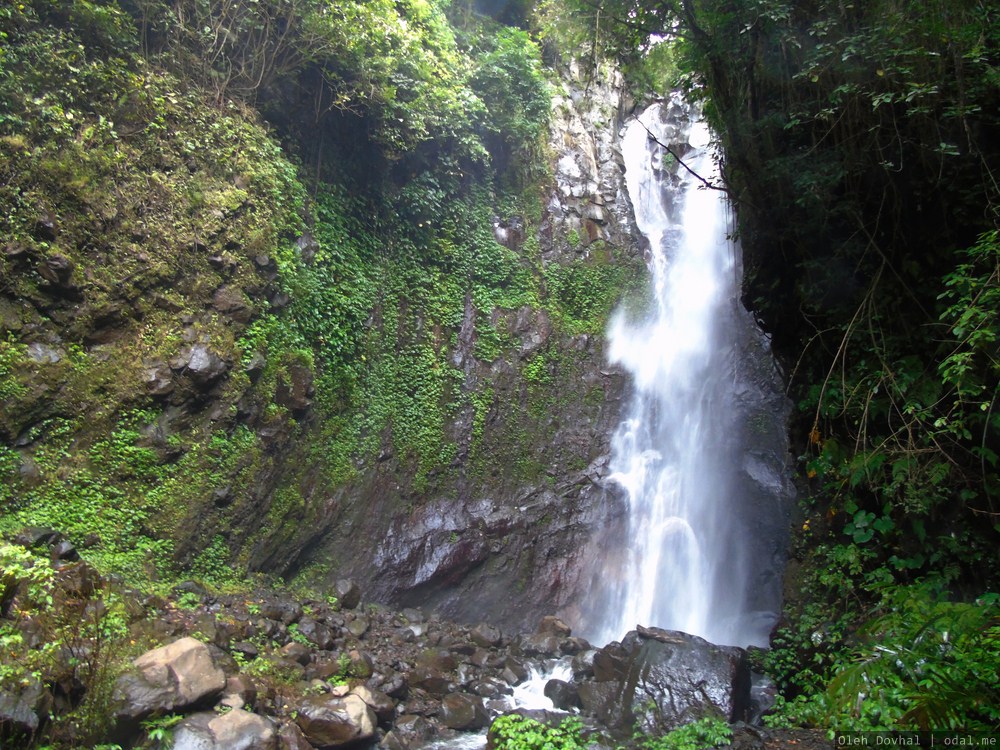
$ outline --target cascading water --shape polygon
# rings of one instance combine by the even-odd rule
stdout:
[[[637,227],[649,242],[648,261],[651,269],[651,308],[637,320],[622,310],[614,318],[609,331],[610,356],[634,378],[634,396],[626,419],[613,437],[610,479],[626,493],[630,520],[622,569],[608,576],[613,590],[605,594],[600,618],[598,643],[621,637],[638,624],[677,629],[726,645],[765,644],[776,607],[774,585],[759,586],[761,574],[773,583],[780,577],[762,561],[760,541],[752,536],[754,506],[769,484],[774,497],[786,494],[781,469],[762,467],[747,447],[749,420],[760,418],[761,403],[746,396],[760,387],[746,382],[757,374],[740,360],[750,350],[760,351],[763,338],[739,303],[737,248],[727,239],[728,208],[724,192],[706,188],[700,177],[718,180],[707,126],[677,116],[688,109],[680,101],[650,107],[636,120],[628,123],[621,145]],[[674,144],[689,171],[676,163],[660,144]],[[770,416],[780,434],[786,413],[783,406]],[[773,550],[764,549],[763,558],[774,558]]]

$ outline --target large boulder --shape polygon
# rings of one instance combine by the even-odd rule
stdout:
[[[470,635],[473,642],[478,646],[485,649],[499,647],[502,642],[502,633],[498,628],[486,623],[480,623],[471,630]]]
[[[483,728],[488,724],[489,718],[481,698],[463,693],[452,693],[445,696],[442,701],[441,712],[441,718],[446,727],[458,730],[475,730]]]
[[[361,590],[358,584],[354,580],[348,579],[340,579],[335,582],[334,589],[340,606],[344,609],[354,609],[359,605],[361,598]]]
[[[335,747],[373,738],[377,721],[374,711],[357,695],[350,694],[341,698],[326,695],[305,698],[299,705],[296,721],[310,743],[316,747]]]
[[[610,668],[604,673],[607,679],[580,686],[580,696],[585,708],[594,713],[614,731],[627,736],[635,730],[659,734],[708,715],[720,715],[730,722],[745,720],[749,712],[751,678],[746,651],[741,648],[714,645],[698,637],[675,631],[641,627],[626,636],[621,645],[611,644],[605,660],[595,657],[595,672],[598,663],[605,661]]]
[[[277,750],[277,734],[273,723],[268,719],[241,709],[234,709],[225,713],[203,712],[188,717],[178,724],[173,733],[173,750]]]
[[[194,638],[184,637],[172,643],[145,653],[133,662],[134,669],[120,676],[115,687],[115,697],[118,707],[116,714],[119,719],[137,721],[156,713],[166,713],[211,701],[221,693],[226,684],[225,674],[216,664],[207,646]]]

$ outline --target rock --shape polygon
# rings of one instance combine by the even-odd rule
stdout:
[[[309,617],[303,617],[298,624],[300,634],[321,650],[329,650],[333,648],[335,640],[334,632],[326,626]]]
[[[376,690],[363,685],[359,685],[351,689],[351,693],[359,697],[374,711],[379,723],[385,723],[390,721],[395,714],[395,702],[385,693],[379,690]]]
[[[248,641],[238,641],[232,643],[230,646],[230,650],[241,654],[246,658],[251,660],[255,658],[259,655],[259,650],[256,645]]]
[[[485,698],[494,698],[512,693],[511,689],[507,684],[491,678],[487,678],[471,684],[470,688],[475,694]]]
[[[311,397],[313,393],[313,375],[309,366],[304,363],[295,361],[279,372],[274,398],[275,402],[293,412],[300,412],[308,408],[312,404]]]
[[[289,722],[280,724],[278,731],[278,750],[313,750],[313,746],[309,742],[297,724]]]
[[[620,699],[621,683],[607,681],[603,682],[583,682],[577,688],[580,704],[586,713],[595,717],[602,723],[611,728],[617,728],[623,724],[622,707]]]
[[[470,637],[475,644],[485,649],[499,647],[502,641],[502,634],[500,630],[486,623],[479,623],[470,633]]]
[[[173,392],[176,386],[173,380],[173,372],[167,363],[162,360],[155,360],[145,364],[142,377],[147,393],[153,396],[166,396]]]
[[[256,382],[266,367],[267,363],[266,357],[260,352],[255,351],[245,366],[245,371],[252,382]]]
[[[229,371],[229,365],[223,358],[213,351],[205,344],[199,343],[184,348],[179,355],[170,361],[170,366],[173,370],[186,372],[194,383],[202,387],[209,387]]]
[[[348,668],[349,674],[360,679],[367,679],[372,676],[374,669],[374,661],[371,655],[366,652],[353,649],[348,652],[349,664]]]
[[[234,708],[226,713],[218,714],[211,712],[198,713],[186,718],[177,725],[173,732],[173,750],[278,750],[277,734],[273,723],[268,719],[238,708]]]
[[[261,254],[254,257],[254,262],[261,276],[268,281],[274,281],[278,275],[278,271],[277,262],[272,258],[266,254]]]
[[[560,652],[560,640],[556,635],[534,634],[522,638],[520,643],[522,651],[527,655],[532,656],[557,656]]]
[[[39,342],[34,342],[28,345],[26,353],[29,359],[40,364],[56,364],[63,360],[64,352]]]
[[[135,669],[122,675],[115,684],[115,700],[118,705],[117,716],[123,720],[140,720],[156,712],[166,713],[210,701],[221,693],[226,683],[225,674],[215,663],[206,644],[190,637],[185,637],[173,643],[147,652],[133,661]]]
[[[406,696],[408,689],[407,681],[403,675],[397,672],[390,670],[386,676],[380,687],[383,692],[394,699],[401,699]]]
[[[99,588],[101,581],[100,574],[87,562],[77,562],[63,567],[57,572],[58,587],[67,594],[79,599],[85,599],[89,597]],[[76,558],[80,558],[77,553]]]
[[[46,713],[51,703],[51,696],[42,683],[30,676],[27,685],[5,684],[0,687],[0,737],[23,735],[30,736],[38,729],[41,715]]]
[[[574,679],[579,680],[583,678],[594,676],[594,660],[597,652],[593,649],[589,649],[576,654],[571,661],[571,667]]]
[[[361,638],[366,633],[369,628],[370,624],[369,620],[363,616],[359,616],[354,618],[347,623],[347,629],[354,637]]]
[[[554,679],[550,679],[546,684],[543,690],[544,695],[552,701],[554,708],[562,710],[569,710],[580,707],[580,700],[578,692],[575,686],[562,680]]]
[[[376,717],[374,712],[358,695],[348,695],[342,698],[326,696],[315,696],[306,698],[298,705],[296,721],[308,741],[316,747],[333,747],[373,738],[375,733]]]
[[[299,252],[300,256],[304,263],[311,264],[315,257],[316,252],[320,250],[320,245],[310,232],[305,232],[296,240],[296,246]]]
[[[491,652],[483,648],[478,648],[469,656],[468,662],[477,667],[482,668],[486,667],[494,657]]]
[[[63,539],[63,535],[59,532],[53,529],[46,527],[26,527],[18,532],[14,538],[15,543],[28,548],[36,548],[44,545],[48,546],[54,544]]]
[[[214,309],[240,323],[248,323],[253,314],[253,308],[243,291],[238,286],[224,286],[217,289],[213,295],[211,305]]]
[[[309,665],[312,653],[311,649],[304,645],[295,641],[291,641],[279,649],[278,652],[282,657],[298,663],[303,666]]]
[[[761,723],[762,717],[774,708],[779,692],[777,686],[771,678],[764,674],[751,673],[750,706],[750,722],[756,724]]]
[[[71,286],[71,278],[75,267],[72,261],[64,256],[56,254],[45,258],[39,265],[37,269],[38,273],[47,281],[58,287],[66,288]]]
[[[573,655],[590,650],[592,645],[585,639],[576,636],[562,639],[559,646],[561,653],[568,655]]]
[[[485,727],[489,719],[481,698],[463,693],[450,693],[442,698],[441,719],[446,726],[452,729],[463,730],[475,730]]]
[[[65,561],[76,561],[80,560],[80,556],[73,543],[66,539],[63,539],[50,546],[50,557],[54,562]],[[97,571],[92,571],[95,576]]]
[[[359,605],[361,598],[361,589],[355,581],[348,579],[342,579],[335,582],[334,589],[337,597],[338,603],[343,609],[354,609]]]
[[[172,588],[172,592],[174,596],[179,596],[185,594],[195,594],[199,599],[199,601],[203,603],[208,595],[208,591],[202,584],[197,581],[188,579],[179,583]]]
[[[386,735],[381,744],[387,750],[410,750],[424,744],[434,736],[434,729],[431,723],[423,716],[409,714],[398,717],[392,730]]]
[[[404,608],[401,613],[402,617],[407,621],[405,622],[412,624],[423,623],[426,621],[426,617],[423,611],[415,608]]]
[[[599,682],[606,681],[618,681],[623,680],[628,670],[630,655],[622,645],[617,642],[613,642],[595,652],[592,662],[592,667],[595,680]]]
[[[421,652],[417,658],[417,663],[422,666],[435,670],[443,672],[450,672],[455,670],[458,665],[458,661],[454,655],[449,651],[434,649],[426,649]]]
[[[651,734],[660,734],[708,715],[723,715],[730,723],[747,719],[750,706],[750,673],[746,651],[740,648],[717,646],[695,636],[656,628],[641,628],[627,635],[620,647],[626,656],[624,679],[620,682],[621,688],[612,706],[603,707],[609,719],[618,718],[617,723],[610,726],[613,731],[631,734],[635,729]],[[595,676],[600,658],[603,648],[595,659]]]
[[[560,638],[566,638],[572,635],[571,629],[568,625],[558,618],[554,616],[546,616],[541,619],[535,633],[542,635],[551,635]]]
[[[448,677],[438,670],[424,666],[418,666],[409,673],[407,677],[407,683],[412,688],[418,688],[434,695],[444,695],[451,689],[451,682]]]
[[[3,252],[8,258],[15,259],[20,258],[27,255],[29,251],[29,247],[22,243],[16,242],[9,242],[3,246]]]
[[[504,662],[503,668],[501,674],[501,678],[511,685],[516,685],[527,679],[528,675],[528,671],[522,661],[513,657],[508,657]]]
[[[260,607],[260,614],[267,619],[278,621],[286,625],[290,625],[299,621],[303,614],[303,610],[301,604],[293,600],[284,598],[274,598],[263,601]]]

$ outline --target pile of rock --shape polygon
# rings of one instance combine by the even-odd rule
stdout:
[[[572,637],[567,627],[554,618],[544,618],[536,634],[510,639],[486,623],[471,628],[426,617],[416,609],[397,613],[373,607],[366,613],[334,610],[316,603],[273,597],[243,609],[224,598],[207,603],[204,609],[224,612],[209,623],[204,614],[195,615],[192,623],[167,611],[156,627],[160,630],[194,626],[213,635],[211,644],[186,636],[141,655],[115,685],[116,741],[128,745],[140,739],[143,720],[170,714],[189,714],[174,730],[175,748],[190,750],[209,748],[328,748],[377,742],[393,750],[404,750],[457,732],[485,730],[492,718],[515,707],[510,698],[514,687],[528,678],[529,666],[535,661],[576,654],[590,649],[586,640]],[[255,675],[240,669],[250,653],[256,660]],[[259,646],[263,635],[271,645],[266,649]]]
[[[133,747],[147,740],[151,730],[170,725],[176,750],[299,750],[380,744],[389,750],[412,750],[428,742],[486,729],[494,717],[517,708],[512,694],[531,672],[560,659],[572,663],[572,678],[549,681],[544,690],[557,710],[543,713],[542,720],[556,723],[570,712],[580,713],[597,737],[630,738],[636,728],[656,734],[708,714],[742,721],[750,710],[750,672],[743,649],[720,647],[681,633],[642,628],[597,650],[553,616],[543,618],[534,634],[508,636],[489,624],[461,625],[410,608],[397,613],[375,605],[360,609],[361,592],[350,580],[336,583],[336,601],[301,600],[271,590],[254,596],[212,594],[193,581],[178,585],[169,597],[144,597],[103,579],[56,535],[23,541],[47,546],[59,567],[53,608],[99,625],[109,591],[131,602],[128,642],[155,646],[133,660],[114,683],[105,737],[88,738]],[[98,626],[59,648],[49,671],[25,683],[0,685],[0,741],[21,743],[25,748],[83,705],[88,690],[106,689],[74,678],[71,659],[96,653]],[[45,617],[17,615],[18,592],[4,594],[3,627],[17,632],[30,649],[42,649],[46,641]]]

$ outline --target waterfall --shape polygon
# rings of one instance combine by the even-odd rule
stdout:
[[[765,644],[777,607],[780,564],[774,543],[756,537],[757,513],[781,514],[780,498],[788,494],[783,468],[754,458],[754,435],[747,422],[764,417],[777,424],[764,427],[772,437],[784,433],[785,407],[764,404],[773,393],[774,367],[761,378],[759,364],[744,361],[763,352],[770,363],[766,341],[740,304],[738,247],[728,239],[729,213],[725,192],[708,188],[656,143],[670,144],[690,170],[716,184],[719,180],[707,125],[684,117],[688,107],[678,100],[652,106],[626,126],[622,142],[626,181],[638,228],[648,242],[651,296],[642,312],[618,310],[609,327],[609,357],[631,375],[634,392],[626,417],[613,437],[610,481],[627,495],[628,533],[620,569],[607,571],[597,642],[620,638],[638,624],[685,631],[725,645]]]

